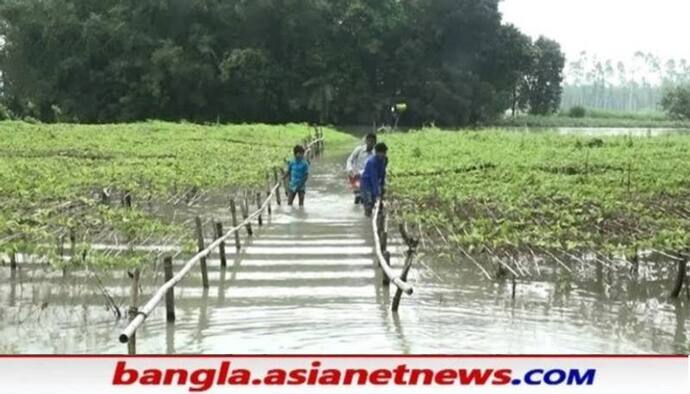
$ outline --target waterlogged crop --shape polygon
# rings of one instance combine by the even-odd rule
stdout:
[[[78,262],[120,266],[138,265],[145,259],[134,253],[100,254],[92,247],[94,243],[117,244],[133,249],[137,245],[151,243],[188,242],[192,235],[174,217],[179,207],[184,207],[204,193],[222,192],[226,204],[228,195],[239,190],[266,189],[267,174],[289,157],[292,147],[314,132],[306,125],[268,126],[264,125],[205,126],[156,122],[116,125],[45,125],[3,121],[0,125],[0,255],[10,258],[15,253],[30,254],[59,265]],[[349,140],[348,136],[324,129],[328,142]]]
[[[425,130],[417,132],[384,136],[389,147],[391,195],[406,220],[420,225],[424,231],[449,244],[461,255],[475,256],[483,253],[516,263],[521,256],[548,256],[562,261],[568,257],[581,262],[584,258],[607,259],[611,256],[624,256],[634,260],[642,251],[652,251],[675,256],[686,251],[690,242],[690,136],[674,135],[655,137],[605,137],[509,132],[500,130],[451,132]]]

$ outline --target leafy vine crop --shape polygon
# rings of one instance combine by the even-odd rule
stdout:
[[[537,256],[559,261],[612,261],[615,257],[636,261],[638,254],[654,252],[666,257],[683,258],[690,241],[690,135],[672,135],[653,137],[594,137],[548,133],[524,133],[495,130],[450,132],[429,129],[405,134],[386,135],[385,140],[390,146],[390,173],[391,195],[404,219],[424,229],[422,233],[434,236],[459,254],[472,258],[482,255],[493,256],[519,267],[521,257]]]
[[[177,215],[204,194],[216,193],[223,204],[227,204],[230,195],[241,190],[266,190],[267,174],[283,164],[291,153],[291,148],[314,131],[306,125],[269,126],[265,125],[206,126],[157,122],[116,125],[47,125],[18,122],[0,122],[0,255],[10,259],[17,253],[36,257],[56,265],[87,264],[110,266],[135,266],[151,259],[140,253],[133,253],[137,245],[174,243],[191,247],[192,234]],[[351,137],[326,129],[325,134],[329,142],[349,141]],[[100,251],[93,247],[97,244],[119,245],[125,252]]]

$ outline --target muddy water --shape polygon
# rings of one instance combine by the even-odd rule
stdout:
[[[177,323],[166,324],[162,304],[138,332],[138,353],[538,353],[675,353],[687,350],[687,306],[667,303],[663,297],[666,281],[653,285],[643,292],[613,287],[603,289],[595,283],[572,281],[564,283],[558,271],[532,282],[518,282],[515,301],[510,296],[510,283],[485,280],[471,263],[424,256],[412,273],[416,294],[404,298],[399,316],[388,311],[393,291],[383,287],[372,262],[369,224],[354,204],[341,172],[344,154],[327,156],[314,165],[305,209],[280,207],[239,256],[231,255],[228,269],[220,269],[217,258],[209,260],[210,290],[202,290],[198,270],[176,288]],[[125,320],[117,321],[106,305],[103,288],[124,311],[129,303],[130,282],[124,273],[72,273],[67,277],[38,265],[26,264],[13,276],[8,267],[0,267],[0,353],[124,353],[127,348],[116,340]],[[144,274],[142,293],[145,301],[162,282],[160,266],[152,265]],[[393,259],[400,264],[399,249]]]

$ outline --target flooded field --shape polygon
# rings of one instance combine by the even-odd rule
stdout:
[[[652,279],[641,288],[614,279],[602,286],[594,281],[570,278],[556,268],[533,281],[518,281],[515,300],[511,299],[511,283],[486,280],[472,263],[424,255],[411,271],[416,293],[403,299],[399,316],[389,312],[394,290],[384,287],[373,264],[370,227],[347,189],[342,170],[345,155],[328,155],[314,164],[305,209],[282,207],[274,210],[273,217],[239,256],[230,255],[228,269],[220,269],[217,256],[209,260],[210,290],[203,291],[198,268],[176,290],[177,322],[167,324],[162,304],[136,334],[138,353],[415,353],[686,353],[688,318],[686,302],[668,303],[666,297],[673,273],[671,267],[665,277]],[[127,348],[116,340],[126,322],[124,318],[117,320],[103,293],[109,294],[124,316],[129,305],[131,281],[125,272],[104,273],[73,272],[66,275],[38,264],[20,263],[20,269],[12,274],[8,266],[0,266],[0,353],[125,353]],[[142,278],[142,304],[163,282],[162,267],[157,265],[145,271]],[[393,265],[400,268],[400,248]],[[182,256],[176,261],[175,272],[184,262]]]

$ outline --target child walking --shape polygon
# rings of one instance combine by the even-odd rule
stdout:
[[[306,184],[309,174],[309,162],[304,158],[305,152],[305,147],[298,145],[293,148],[294,158],[288,165],[289,188],[288,195],[288,205],[292,207],[296,196],[299,196],[299,206],[303,208],[306,189]]]
[[[383,143],[379,143],[374,147],[375,155],[367,161],[361,180],[361,195],[366,217],[371,217],[374,206],[377,200],[383,195],[385,186],[386,168],[388,163],[387,154],[388,147]]]

